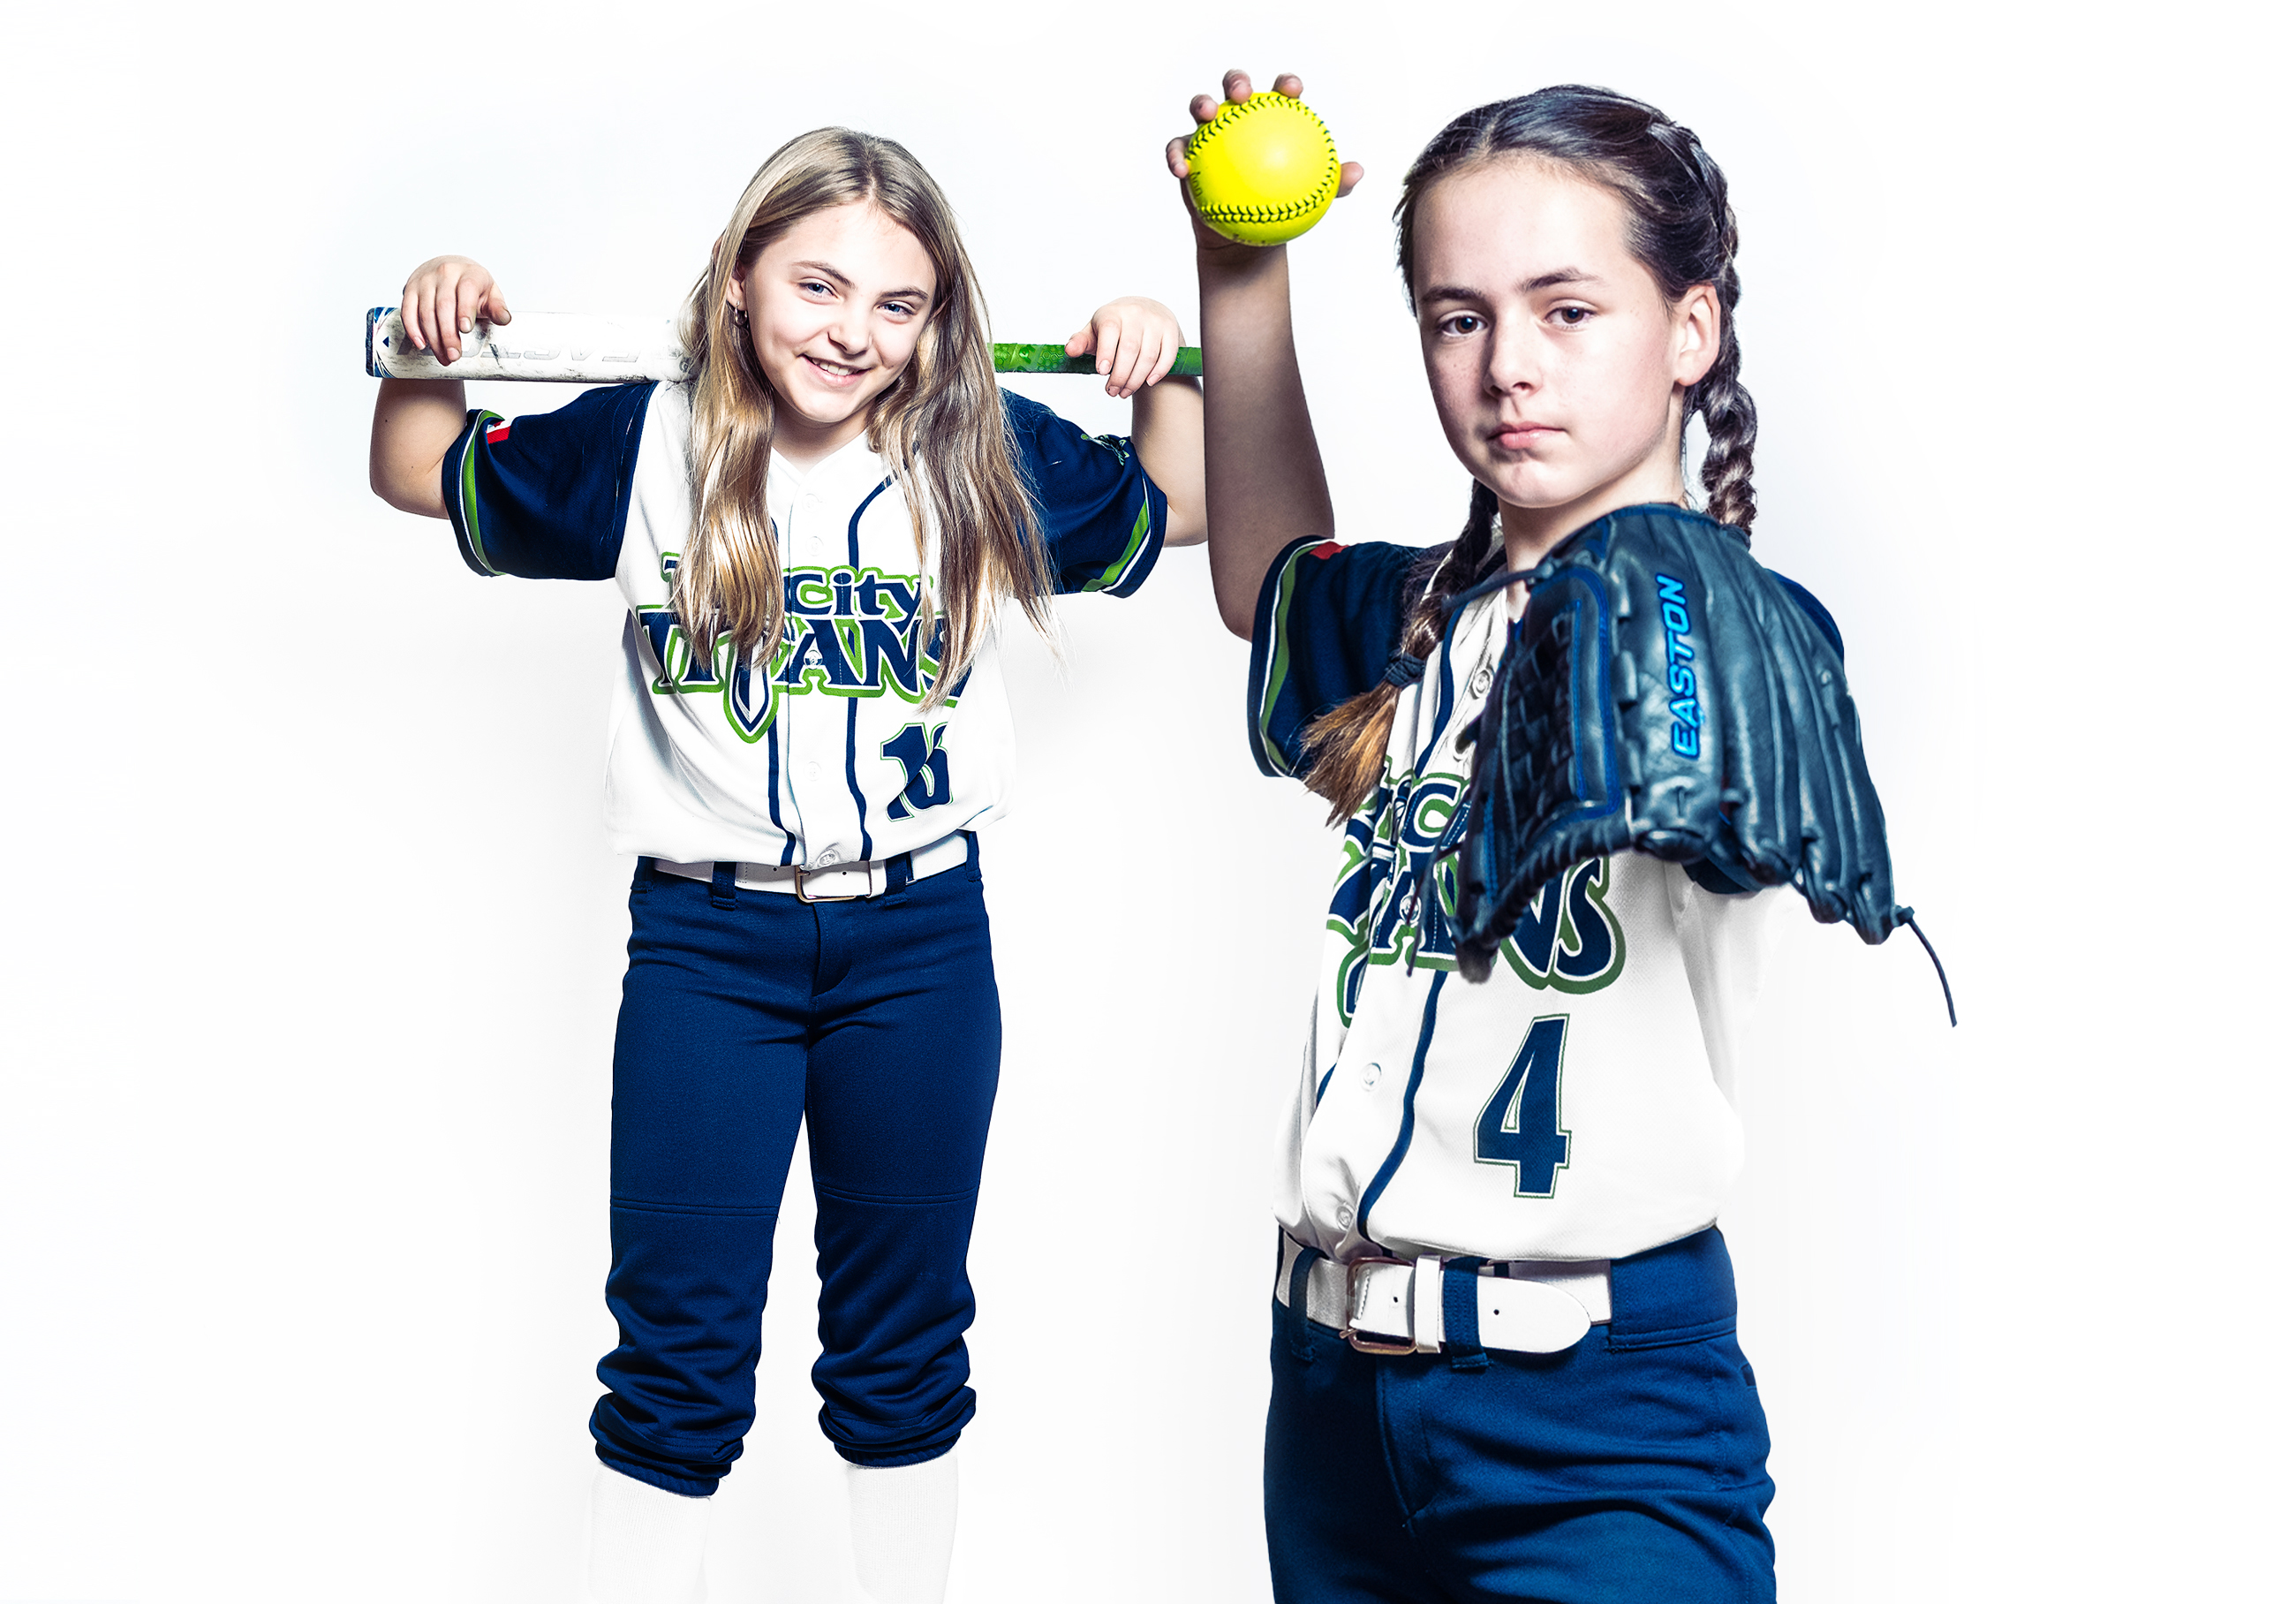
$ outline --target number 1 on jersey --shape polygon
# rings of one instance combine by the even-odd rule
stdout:
[[[889,818],[900,819],[948,802],[952,796],[947,755],[943,744],[947,724],[933,726],[929,732],[920,724],[910,724],[880,744],[882,757],[905,766],[904,790],[890,802],[886,810]]]
[[[1552,1197],[1558,1171],[1568,1166],[1571,1133],[1559,1127],[1558,1105],[1568,1016],[1555,1015],[1535,1019],[1505,1075],[1482,1109],[1476,1124],[1475,1156],[1479,1163],[1511,1164],[1515,1168],[1514,1193],[1516,1197]]]

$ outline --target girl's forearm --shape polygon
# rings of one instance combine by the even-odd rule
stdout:
[[[439,518],[447,516],[439,478],[444,456],[462,432],[467,414],[463,386],[460,380],[406,380],[381,379],[370,436],[370,484],[375,494],[398,510]]]
[[[1144,469],[1166,497],[1168,505],[1164,542],[1167,547],[1199,544],[1205,539],[1205,443],[1203,397],[1195,381],[1169,376],[1133,394],[1133,443]]]
[[[1205,365],[1205,492],[1212,577],[1220,615],[1233,633],[1249,639],[1260,584],[1278,551],[1302,537],[1329,538],[1334,527],[1332,504],[1299,372],[1291,317],[1287,257],[1280,249],[1199,251],[1199,269]]]

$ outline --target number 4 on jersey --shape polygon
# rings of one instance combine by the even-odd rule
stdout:
[[[905,788],[887,807],[888,817],[898,820],[951,800],[947,757],[942,744],[947,725],[935,726],[928,732],[922,725],[911,724],[881,744],[881,753],[886,760],[900,761],[905,769]]]
[[[1558,1015],[1535,1019],[1505,1077],[1482,1109],[1476,1126],[1475,1156],[1479,1163],[1512,1164],[1515,1170],[1514,1194],[1518,1197],[1551,1197],[1560,1169],[1568,1167],[1571,1132],[1559,1128],[1558,1102],[1568,1016]]]

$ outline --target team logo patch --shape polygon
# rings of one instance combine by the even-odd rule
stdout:
[[[486,427],[485,440],[489,446],[499,445],[507,440],[512,425],[512,420],[498,418],[489,423]]]
[[[848,565],[792,569],[784,573],[784,619],[782,637],[771,651],[734,662],[731,641],[720,637],[708,658],[698,658],[670,606],[634,609],[633,616],[650,649],[657,673],[652,688],[658,695],[721,696],[728,723],[746,742],[758,741],[774,722],[781,698],[789,695],[882,696],[888,690],[910,703],[923,701],[938,679],[944,641],[943,621],[936,615],[930,640],[921,643],[919,624],[924,593],[921,576]],[[953,706],[963,688],[961,682],[945,700]],[[665,578],[674,572],[670,557],[664,556]],[[931,753],[917,757],[931,774]]]
[[[1456,906],[1455,858],[1437,856],[1465,790],[1464,776],[1444,772],[1397,776],[1392,771],[1346,826],[1342,865],[1327,914],[1327,930],[1348,939],[1353,948],[1338,969],[1336,1002],[1342,1024],[1351,1023],[1363,980],[1371,967],[1398,963],[1437,969],[1456,968],[1454,925]],[[1524,985],[1576,994],[1599,991],[1613,983],[1624,969],[1623,926],[1606,903],[1610,861],[1595,857],[1572,866],[1547,882],[1499,951]]]

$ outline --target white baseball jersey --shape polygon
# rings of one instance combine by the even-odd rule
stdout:
[[[1729,1098],[1741,1016],[1758,977],[1762,925],[1780,900],[1771,893],[1718,895],[1678,866],[1633,852],[1580,862],[1546,884],[1480,986],[1461,978],[1452,955],[1453,860],[1429,869],[1439,839],[1464,796],[1471,747],[1463,734],[1482,709],[1508,637],[1504,591],[1464,608],[1421,679],[1400,693],[1382,784],[1346,825],[1300,1079],[1279,1144],[1275,1207],[1287,1232],[1345,1261],[1379,1253],[1570,1260],[1620,1258],[1710,1226],[1742,1162],[1742,1130]],[[1270,775],[1303,772],[1302,728],[1314,717],[1379,682],[1416,595],[1414,547],[1300,542],[1278,558],[1262,588],[1255,629],[1250,706],[1256,757]]]
[[[730,641],[697,658],[670,606],[671,583],[692,527],[687,450],[691,416],[685,387],[668,383],[594,390],[558,410],[508,421],[477,411],[443,465],[445,495],[463,557],[479,573],[617,580],[629,608],[610,746],[605,821],[616,850],[683,862],[737,861],[820,868],[892,857],[999,817],[1014,767],[1013,735],[993,636],[954,692],[927,716],[918,707],[936,681],[942,633],[920,638],[921,598],[937,585],[939,531],[930,531],[922,560],[907,505],[864,437],[804,471],[773,457],[766,497],[783,563],[786,616],[782,638],[761,661],[734,662]],[[1123,440],[1089,438],[1037,403],[1006,393],[1004,406],[1060,591],[1133,592],[1161,551],[1166,504]]]

